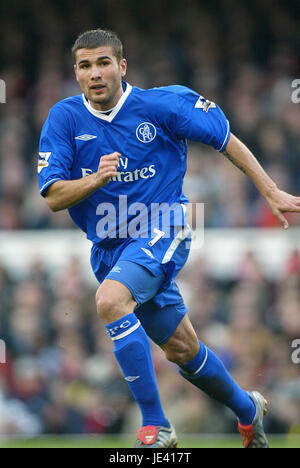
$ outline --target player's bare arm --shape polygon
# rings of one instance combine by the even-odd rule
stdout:
[[[285,212],[300,212],[300,197],[296,197],[279,189],[275,183],[264,170],[250,150],[237,138],[232,133],[225,149],[223,153],[230,161],[250,178],[267,201],[273,214],[277,217],[284,229],[288,229],[289,225],[287,220],[283,214]]]
[[[47,203],[51,210],[55,212],[70,208],[84,200],[97,190],[102,187],[108,184],[111,177],[117,176],[117,170],[119,162],[120,153],[115,152],[101,157],[97,172],[77,180],[65,181],[62,180],[54,182],[49,188],[47,192],[46,199]]]

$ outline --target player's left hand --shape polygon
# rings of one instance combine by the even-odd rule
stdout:
[[[277,189],[273,190],[265,197],[270,207],[272,212],[276,217],[279,221],[284,229],[288,229],[289,225],[288,221],[283,214],[285,212],[293,212],[300,213],[300,197],[297,197],[276,188]]]

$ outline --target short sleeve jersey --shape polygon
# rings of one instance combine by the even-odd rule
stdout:
[[[108,116],[94,109],[83,95],[75,96],[58,102],[51,110],[41,132],[38,168],[40,193],[45,196],[48,187],[55,182],[61,180],[69,181],[87,176],[97,171],[101,156],[115,152],[121,153],[117,175],[106,186],[99,189],[83,201],[68,210],[75,223],[87,234],[87,238],[95,244],[101,244],[102,238],[96,226],[105,214],[105,206],[112,206],[115,210],[115,221],[117,234],[122,216],[122,223],[128,223],[136,214],[127,209],[124,221],[124,204],[120,208],[120,199],[126,200],[127,208],[138,202],[149,208],[154,203],[177,203],[184,204],[188,202],[182,190],[187,161],[187,140],[201,142],[212,147],[221,152],[226,148],[230,135],[230,125],[223,112],[218,106],[187,87],[181,86],[171,86],[144,90],[123,82],[123,94],[118,104]]]

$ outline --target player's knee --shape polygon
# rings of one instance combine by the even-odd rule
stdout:
[[[96,294],[96,303],[98,315],[104,320],[107,321],[113,321],[114,319],[114,315],[119,312],[118,311],[119,308],[114,297],[108,294],[104,291],[103,291],[99,288]]]
[[[129,301],[122,298],[117,295],[115,295],[110,291],[108,291],[100,286],[96,294],[96,301],[97,311],[99,316],[105,323],[109,323],[114,321],[118,319],[123,316],[133,312],[135,303],[133,301]]]

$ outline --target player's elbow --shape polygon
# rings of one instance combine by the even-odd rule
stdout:
[[[66,208],[60,203],[59,199],[48,192],[45,197],[46,202],[49,208],[52,212],[58,212],[63,210]]]
[[[62,211],[66,208],[61,207],[57,205],[51,205],[53,206],[49,206],[52,212],[56,213],[57,212]]]
[[[54,187],[53,186],[54,184],[48,188],[45,193],[45,199],[47,204],[49,208],[52,212],[57,212],[61,211],[65,208],[60,201],[56,191]]]
[[[46,201],[49,208],[52,212],[58,212],[64,209],[54,200],[50,198],[52,197],[46,197]]]

